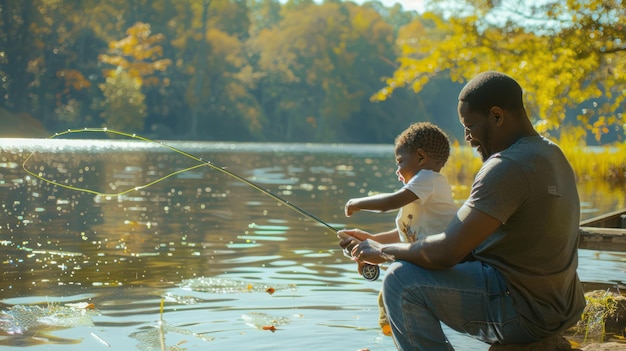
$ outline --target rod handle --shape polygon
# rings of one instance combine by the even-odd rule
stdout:
[[[376,265],[365,263],[362,269],[362,275],[366,280],[373,281],[377,280],[380,275],[380,266]],[[344,233],[337,233],[337,236],[342,239],[352,238],[360,242],[359,240],[348,235]],[[343,251],[344,256],[352,258],[351,253],[345,248]]]

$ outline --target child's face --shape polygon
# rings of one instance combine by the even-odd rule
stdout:
[[[414,176],[418,173],[421,168],[420,160],[421,158],[418,151],[412,152],[402,148],[395,151],[397,168],[396,173],[400,181],[405,184]]]

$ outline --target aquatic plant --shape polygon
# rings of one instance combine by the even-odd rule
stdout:
[[[188,343],[187,336],[191,336],[200,341],[207,342],[213,341],[215,337],[199,334],[187,329],[169,325],[164,319],[164,308],[165,300],[163,297],[160,303],[159,318],[157,325],[153,325],[143,328],[139,331],[132,333],[128,336],[140,342],[135,346],[141,351],[183,351],[188,349],[181,346]],[[168,335],[168,344],[166,344],[166,335]],[[179,339],[178,341],[171,339]]]
[[[585,294],[587,304],[582,314],[581,319],[576,326],[576,333],[584,335],[583,343],[593,339],[600,342],[604,341],[607,334],[616,333],[624,333],[625,323],[623,314],[626,307],[626,298],[618,294],[609,291],[597,290]]]
[[[57,304],[51,303],[46,306],[39,306],[15,305],[6,310],[0,311],[0,329],[9,334],[23,334],[32,329],[45,327],[66,328],[80,326],[93,326],[92,316],[98,313],[94,310],[93,305],[87,305],[88,307],[70,304],[63,306]]]

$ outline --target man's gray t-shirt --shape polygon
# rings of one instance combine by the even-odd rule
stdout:
[[[537,337],[543,337],[563,330],[575,324],[579,319],[585,304],[584,294],[576,272],[578,261],[578,240],[580,213],[580,205],[573,171],[562,152],[555,144],[541,137],[525,137],[500,153],[492,155],[483,165],[477,175],[469,198],[465,204],[489,215],[503,223],[501,227],[475,249],[472,255],[478,260],[495,267],[506,279],[516,307],[529,331]]]

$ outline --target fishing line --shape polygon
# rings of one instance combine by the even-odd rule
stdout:
[[[107,133],[133,139],[158,145],[167,149],[198,162],[198,164],[190,167],[175,171],[148,183],[130,188],[117,193],[105,193],[94,190],[61,183],[45,177],[42,172],[35,173],[26,166],[28,162],[36,152],[34,151],[26,158],[22,164],[24,171],[35,178],[50,184],[71,190],[83,192],[101,196],[113,197],[120,196],[135,191],[146,188],[176,175],[198,168],[207,166],[231,177],[257,190],[301,215],[322,225],[333,233],[337,233],[337,229],[305,210],[295,205],[276,194],[235,173],[204,159],[172,146],[164,143],[155,141],[145,137],[136,134],[132,134],[107,128],[85,128],[83,129],[68,129],[67,131],[55,133],[47,139],[52,139],[69,134],[78,133]],[[366,264],[363,268],[362,275],[368,280],[375,280],[378,278],[380,269],[377,265]],[[344,255],[351,257],[349,253],[344,250]]]
[[[22,163],[22,168],[30,175],[38,179],[47,183],[71,190],[83,192],[101,196],[116,197],[151,186],[178,174],[199,168],[207,166],[211,168],[236,179],[257,190],[302,215],[324,226],[335,234],[338,230],[312,214],[282,198],[276,194],[235,173],[206,160],[170,145],[147,138],[136,134],[132,134],[106,128],[86,128],[82,129],[68,129],[67,131],[56,133],[47,139],[53,139],[65,135],[75,133],[108,133],[142,141],[158,145],[198,162],[200,163],[190,167],[175,171],[148,183],[130,188],[116,193],[105,193],[94,190],[61,183],[45,177],[42,172],[35,173],[26,166],[28,162],[36,152],[32,152]]]

